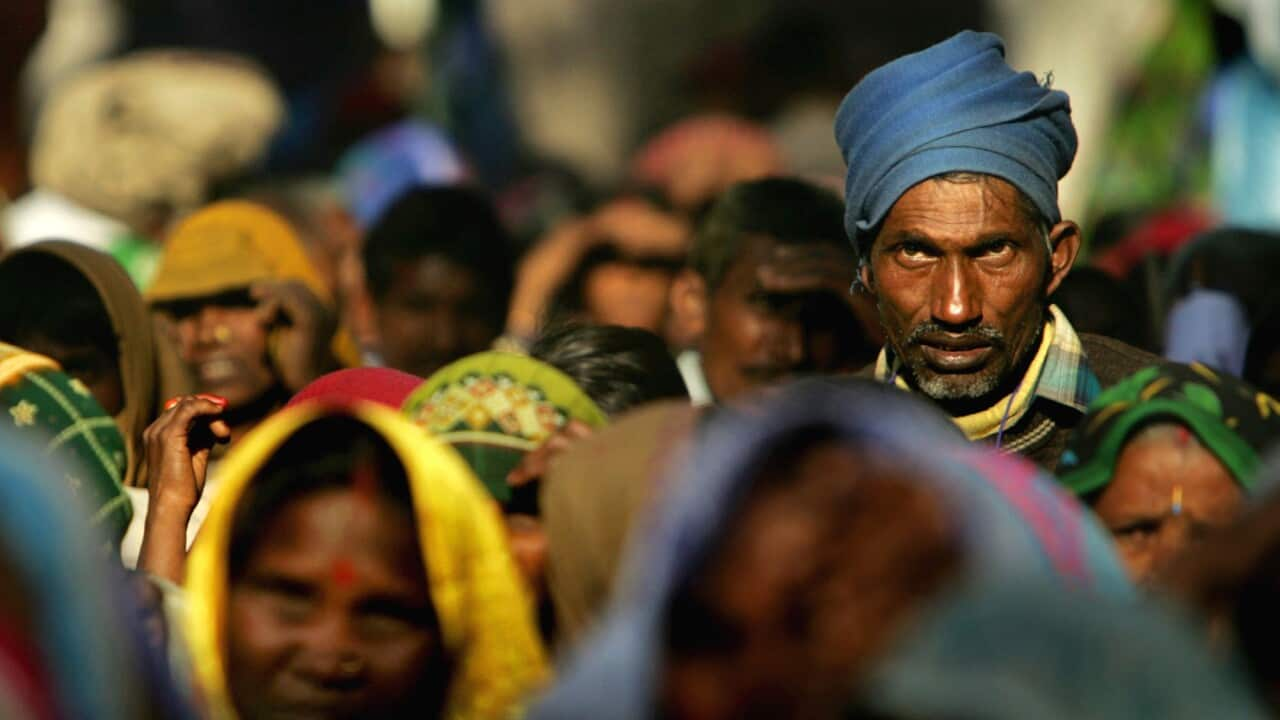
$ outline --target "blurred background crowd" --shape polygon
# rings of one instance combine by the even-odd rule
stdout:
[[[1265,717],[1280,711],[1280,633],[1272,607],[1280,591],[1280,457],[1266,455],[1280,435],[1280,0],[5,0],[0,3],[0,410],[0,656],[0,717],[513,717],[860,717]],[[1001,34],[1009,63],[1068,93],[1079,149],[1057,191],[1062,216],[1079,222],[1082,251],[1050,299],[1078,332],[1105,336],[1180,365],[1147,367],[1092,398],[1075,434],[1034,465],[996,450],[973,445],[926,402],[847,377],[875,365],[888,338],[845,231],[846,166],[832,124],[849,89],[874,68],[969,28]]]
[[[52,0],[6,3],[0,130],[1,238],[12,249],[47,236],[72,239],[111,252],[144,288],[154,270],[159,244],[179,217],[215,199],[250,198],[275,208],[295,224],[361,349],[379,351],[358,266],[361,237],[397,192],[419,182],[482,187],[499,213],[513,259],[543,259],[513,299],[509,329],[527,340],[551,293],[604,253],[616,253],[654,272],[683,263],[691,229],[716,192],[732,182],[782,172],[837,186],[844,165],[831,140],[830,117],[852,82],[885,61],[969,26],[997,31],[1007,39],[1012,66],[1032,68],[1069,92],[1081,150],[1061,189],[1060,205],[1085,227],[1085,260],[1060,302],[1095,327],[1142,347],[1163,351],[1167,322],[1195,322],[1195,307],[1170,315],[1193,288],[1215,289],[1229,278],[1245,322],[1276,322],[1267,306],[1268,280],[1255,272],[1274,260],[1272,241],[1228,237],[1237,228],[1266,234],[1278,222],[1274,76],[1280,72],[1276,9],[1271,2],[1143,0],[1131,3],[907,2],[895,3],[769,2],[420,0],[243,3]],[[534,245],[567,247],[570,221],[590,219],[593,255],[581,250],[527,254]],[[597,319],[656,328],[653,311],[599,307]],[[1117,302],[1142,311],[1106,313]]]

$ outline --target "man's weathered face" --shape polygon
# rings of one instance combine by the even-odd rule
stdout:
[[[895,203],[873,244],[863,278],[874,291],[887,340],[905,367],[905,378],[930,397],[943,401],[980,400],[999,390],[1035,348],[1046,314],[1045,300],[1066,273],[1071,261],[1051,263],[1045,234],[1019,202],[1018,191],[1007,182],[987,175],[961,181],[934,178],[914,186]]]

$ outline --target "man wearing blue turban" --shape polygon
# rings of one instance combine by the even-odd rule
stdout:
[[[868,74],[845,98],[835,119],[835,136],[847,164],[845,226],[859,257],[859,279],[874,294],[887,341],[873,370],[877,379],[928,395],[947,411],[972,440],[986,440],[1054,469],[1069,432],[1102,388],[1159,359],[1112,339],[1076,333],[1062,312],[1047,299],[1069,272],[1081,245],[1078,225],[1060,216],[1056,185],[1071,167],[1078,146],[1067,95],[1006,64],[1003,43],[996,35],[966,31],[925,50],[898,59]]]

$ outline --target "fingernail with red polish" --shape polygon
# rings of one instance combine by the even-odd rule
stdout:
[[[221,406],[226,407],[228,403],[227,399],[220,396],[209,394],[198,394],[197,397]]]

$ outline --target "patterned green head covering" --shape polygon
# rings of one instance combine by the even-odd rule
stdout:
[[[607,421],[605,414],[568,376],[551,366],[526,356],[501,352],[485,352],[468,356],[437,371],[410,395],[402,409],[413,422],[457,449],[492,495],[503,504],[512,499],[512,491],[505,479],[528,451],[535,449],[570,422],[576,420],[594,428],[603,427]]]
[[[1185,426],[1217,457],[1242,487],[1251,489],[1259,464],[1259,455],[1280,438],[1280,402],[1229,375],[1220,374],[1197,362],[1188,366],[1173,364],[1144,368],[1099,395],[1089,407],[1085,418],[1072,434],[1059,466],[1059,479],[1068,489],[1081,496],[1095,492],[1109,484],[1124,444],[1134,432],[1150,422],[1169,421]]]
[[[93,514],[93,521],[116,548],[132,518],[132,506],[122,487],[122,479],[127,463],[125,443],[113,418],[106,413],[83,384],[65,374],[53,360],[0,342],[0,426],[14,428],[19,436],[36,437],[46,454],[56,454],[65,460],[71,472],[64,478],[71,493],[79,498]]]

